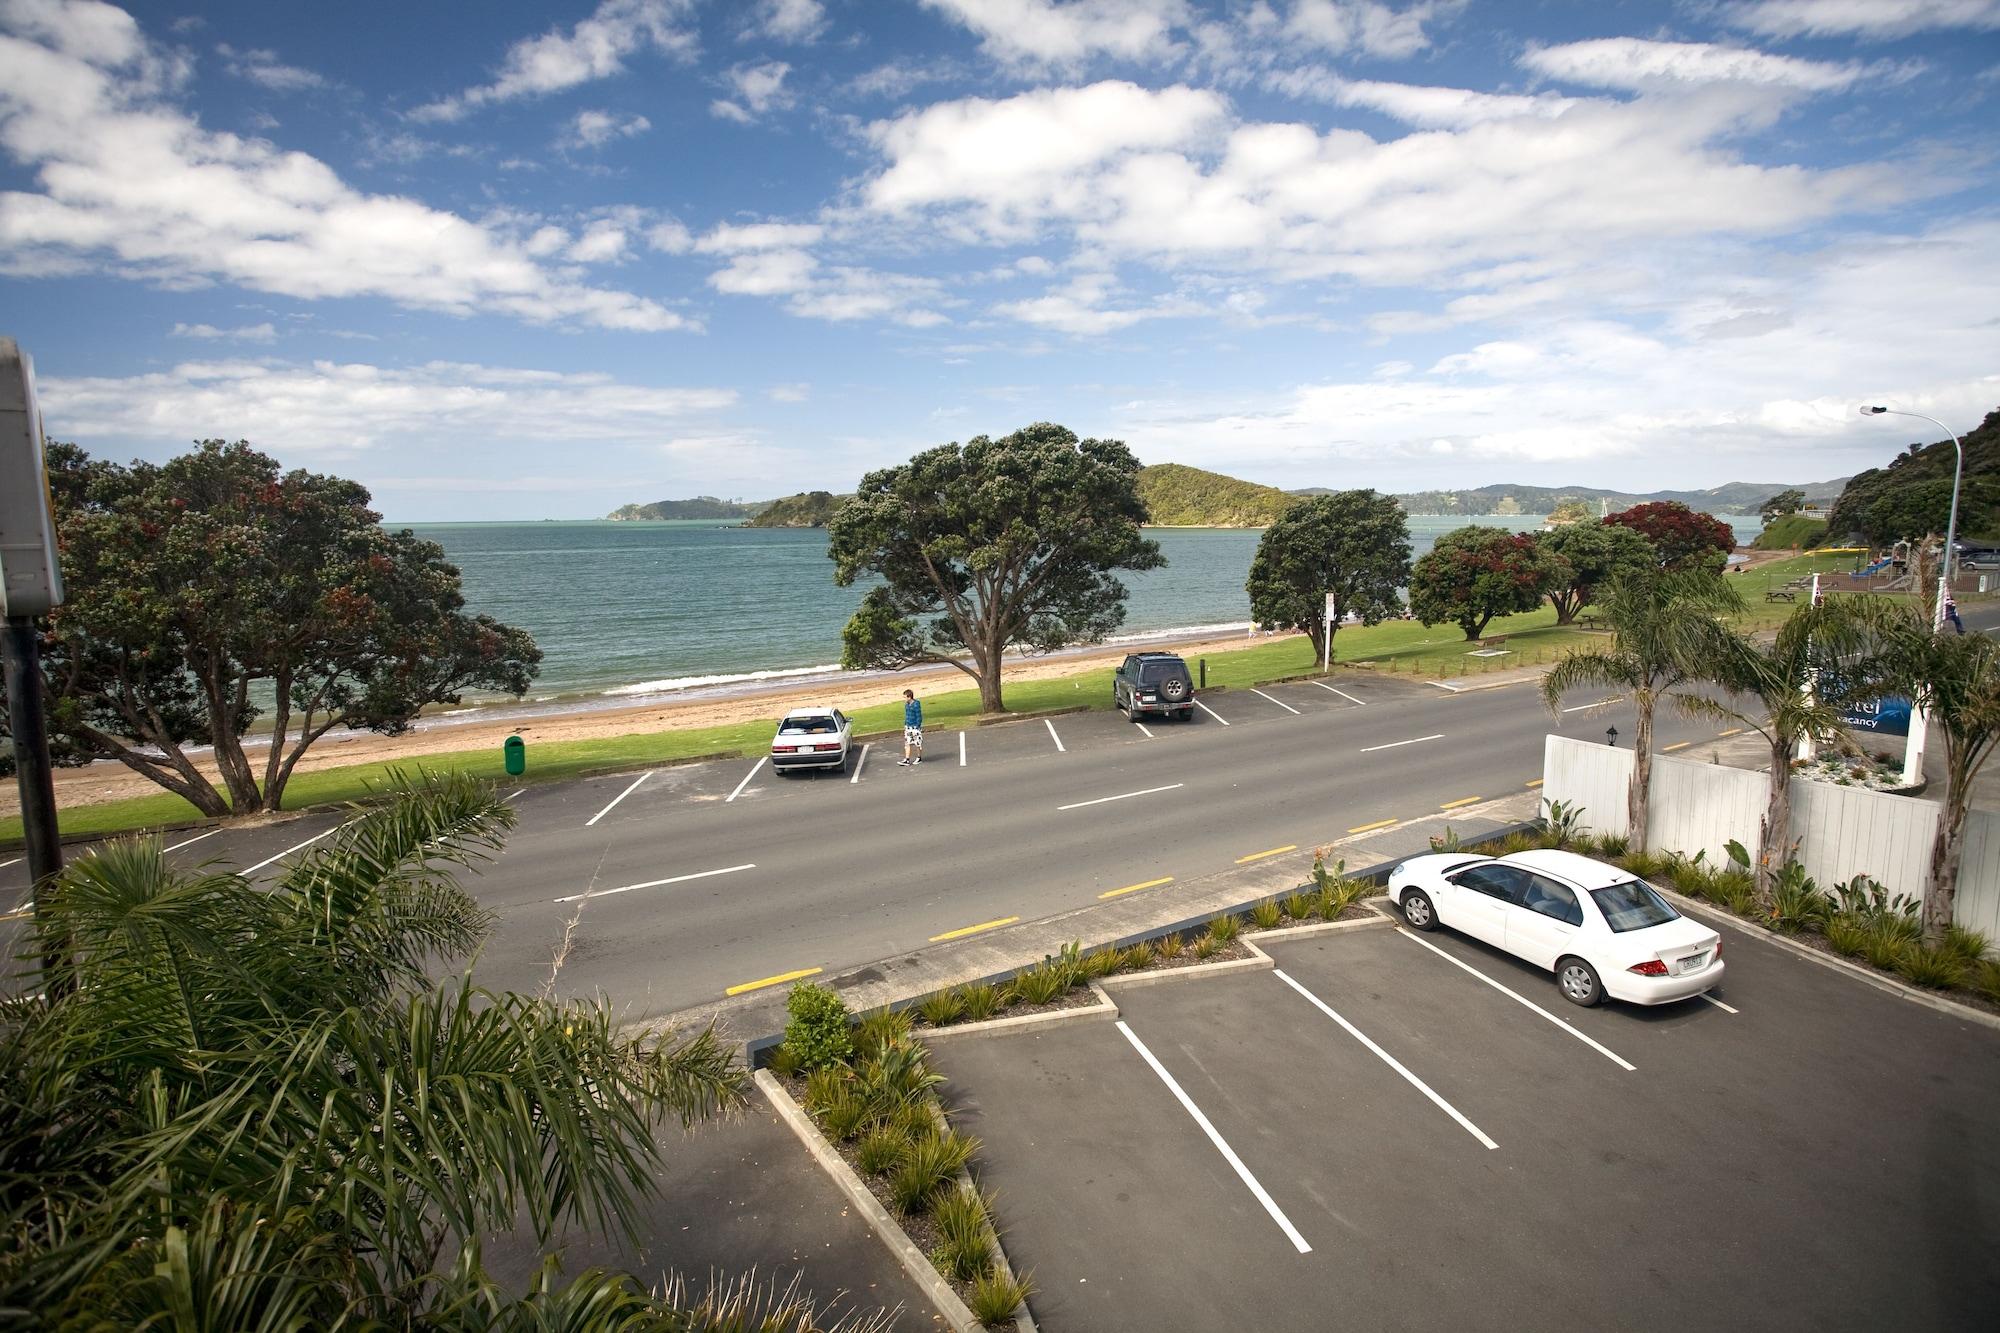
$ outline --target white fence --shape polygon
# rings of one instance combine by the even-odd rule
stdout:
[[[1941,805],[1935,801],[1792,779],[1792,834],[1807,872],[1824,885],[1866,873],[1895,893],[1921,898]],[[1649,846],[1690,855],[1705,850],[1711,864],[1726,858],[1725,844],[1734,839],[1754,852],[1767,794],[1768,774],[1655,755],[1649,798]],[[1546,737],[1543,796],[1582,808],[1582,824],[1595,832],[1627,832],[1627,793],[1634,757],[1631,751],[1552,734]],[[1956,919],[1963,925],[2000,938],[2000,815],[1975,809],[1968,815],[1955,908]]]

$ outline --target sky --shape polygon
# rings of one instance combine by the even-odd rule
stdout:
[[[1927,422],[1857,414],[1872,401],[1969,429],[2000,401],[2000,0],[1416,0],[484,0],[479,4],[106,4],[88,0],[0,0],[0,328],[34,357],[47,432],[107,457],[165,459],[201,438],[246,439],[287,464],[357,478],[391,521],[590,518],[632,501],[836,490],[925,448],[1046,420],[1127,443],[1144,463],[1181,462],[1284,487],[1462,488],[1501,482],[1646,490],[1842,477],[1942,434]]]

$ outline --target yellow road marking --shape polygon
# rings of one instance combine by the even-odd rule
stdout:
[[[1098,894],[1099,899],[1107,899],[1167,884],[1173,882],[1173,876],[1160,878]]]
[[[1742,733],[1743,728],[1733,728],[1731,729],[1722,731],[1717,733],[1718,738],[1731,736]]]
[[[0,914],[0,922],[20,920],[32,916],[32,909],[25,909],[16,911]]]
[[[1690,746],[1693,742],[1690,741],[1677,743],[1663,747],[1662,753],[1669,753]]]
[[[1463,798],[1450,802],[1441,804],[1439,808],[1443,810],[1447,810],[1477,803],[1486,798],[1480,796]]]
[[[1014,923],[1021,919],[1017,916],[1010,916],[947,932],[930,938],[930,942],[943,942]]]
[[[1398,819],[1390,818],[1348,829],[1349,834],[1366,832],[1390,826],[1397,823]]]
[[[1267,850],[1241,857],[1236,859],[1236,864],[1244,864],[1277,855],[1297,850],[1297,845],[1293,844]]]
[[[1523,784],[1528,788],[1533,788],[1541,786],[1544,780],[1539,778]]]
[[[819,974],[824,970],[820,966],[781,974],[726,988],[725,996],[733,996]]]

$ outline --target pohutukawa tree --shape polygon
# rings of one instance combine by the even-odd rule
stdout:
[[[1658,552],[1645,537],[1632,528],[1581,521],[1540,535],[1541,550],[1559,560],[1561,569],[1546,595],[1557,612],[1557,625],[1570,625],[1584,606],[1589,605],[1599,589],[1621,575],[1658,567]]]
[[[73,445],[52,444],[48,453],[68,602],[49,616],[42,646],[53,746],[63,760],[116,759],[211,815],[277,809],[298,761],[311,745],[336,727],[399,734],[426,704],[456,702],[468,688],[520,695],[535,675],[540,654],[527,632],[464,611],[458,572],[434,543],[383,529],[363,487],[341,478],[281,468],[247,444],[211,440],[164,464],[102,462]],[[267,719],[272,740],[258,763],[244,744],[247,730]],[[187,750],[209,744],[222,789]]]
[[[1653,543],[1663,567],[1677,570],[1699,566],[1720,571],[1736,543],[1734,531],[1727,523],[1678,501],[1647,502],[1604,517],[1603,524],[1631,528]]]
[[[1456,529],[1439,537],[1433,549],[1416,562],[1410,580],[1411,611],[1426,625],[1449,622],[1459,625],[1468,641],[1479,638],[1493,617],[1533,610],[1561,573],[1561,566],[1542,549],[1536,536],[1477,524]]]
[[[1300,500],[1265,531],[1251,565],[1247,583],[1252,615],[1263,629],[1303,630],[1311,639],[1316,659],[1324,657],[1343,617],[1353,613],[1370,626],[1401,609],[1400,588],[1410,580],[1411,553],[1406,516],[1396,499],[1370,490],[1349,490]],[[1332,596],[1333,620],[1327,621],[1327,597]]]
[[[1080,439],[1062,426],[1040,422],[996,440],[984,436],[927,450],[900,466],[869,473],[828,525],[836,582],[844,587],[869,574],[879,578],[843,631],[845,667],[900,670],[919,663],[951,663],[976,681],[984,712],[1003,712],[1002,669],[1006,651],[1034,653],[1101,640],[1124,620],[1126,591],[1115,572],[1158,568],[1165,563],[1157,545],[1140,532],[1147,515],[1135,485],[1140,465],[1122,441]]]

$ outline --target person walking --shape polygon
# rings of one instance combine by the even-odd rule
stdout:
[[[923,717],[922,706],[909,688],[903,691],[904,705],[904,757],[898,761],[899,766],[915,766],[921,763],[923,742]]]
[[[1951,595],[1947,594],[1944,603],[1944,619],[1950,622],[1954,627],[1957,633],[1962,635],[1966,632],[1954,599]]]

